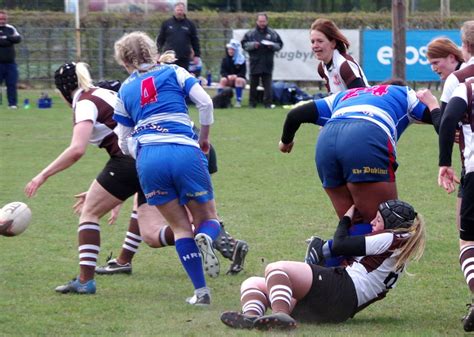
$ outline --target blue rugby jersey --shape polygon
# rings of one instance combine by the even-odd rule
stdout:
[[[118,94],[119,100],[114,112],[114,119],[119,123],[129,127],[134,127],[133,136],[141,145],[161,143],[173,143],[194,146],[198,147],[197,136],[192,129],[192,125],[185,99],[194,85],[199,82],[190,74],[186,70],[175,65],[158,65],[145,73],[133,72],[121,87]]]
[[[329,122],[346,119],[364,119],[376,124],[384,130],[395,143],[408,126],[415,121],[421,121],[426,106],[417,99],[415,91],[408,87],[391,85],[377,85],[371,87],[350,89],[322,99],[315,100],[319,116],[317,124],[324,125]]]

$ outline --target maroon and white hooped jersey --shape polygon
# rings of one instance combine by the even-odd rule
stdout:
[[[346,269],[354,284],[356,290],[358,301],[358,308],[363,307],[375,301],[383,298],[389,290],[395,287],[396,283],[403,272],[404,268],[395,269],[396,262],[401,252],[401,248],[404,244],[411,234],[398,234],[387,231],[369,233],[365,238],[366,246],[366,256],[353,257],[349,265]]]
[[[113,131],[117,124],[112,117],[117,100],[117,96],[115,92],[105,89],[93,87],[89,91],[85,92],[84,90],[80,89],[74,94],[72,106],[73,106],[73,119],[74,125],[82,121],[91,120],[93,123],[93,130],[90,138],[89,143],[106,149],[110,156],[123,155],[118,145],[117,135]]]
[[[361,78],[367,87],[369,86],[368,82],[362,69],[356,61],[348,54],[341,54],[336,48],[333,53],[332,63],[329,68],[322,62],[318,65],[318,73],[326,82],[326,87],[329,94],[334,94],[348,89],[348,85],[357,78]]]

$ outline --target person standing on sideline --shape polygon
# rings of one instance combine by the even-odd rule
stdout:
[[[222,92],[223,89],[227,87],[235,87],[236,93],[236,102],[235,107],[241,107],[242,98],[242,94],[246,84],[246,59],[242,52],[241,43],[237,40],[231,39],[226,46],[226,56],[222,59],[220,72],[221,76],[218,89],[218,93]]]
[[[282,49],[283,43],[278,33],[274,30],[268,27],[268,17],[266,13],[257,14],[256,28],[247,32],[241,42],[243,49],[249,53],[250,59],[250,92],[249,101],[250,107],[255,108],[257,104],[257,87],[261,78],[264,89],[264,104],[265,108],[273,108],[272,99],[272,76],[274,61],[274,53]]]
[[[17,93],[18,71],[15,61],[15,50],[14,45],[21,42],[21,37],[15,27],[7,23],[8,17],[6,11],[0,10],[0,83],[5,82],[7,89],[8,105],[10,109],[17,109]]]
[[[163,22],[156,42],[159,53],[162,53],[167,50],[174,50],[177,59],[174,63],[188,70],[192,55],[194,55],[192,60],[194,64],[200,64],[200,44],[196,28],[194,23],[186,17],[185,3],[179,2],[174,5],[174,13],[173,17]]]

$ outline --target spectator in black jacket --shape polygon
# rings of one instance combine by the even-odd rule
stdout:
[[[157,40],[158,51],[161,53],[167,50],[171,50],[175,51],[177,60],[174,63],[188,70],[189,64],[191,60],[191,55],[194,54],[193,62],[196,64],[200,64],[200,46],[199,39],[197,35],[197,30],[193,22],[186,17],[185,8],[185,4],[182,2],[177,2],[174,7],[174,16],[171,18],[163,22]]]
[[[15,53],[14,44],[21,42],[21,37],[15,27],[7,23],[7,13],[0,9],[0,85],[4,80],[7,87],[8,106],[12,109],[17,109],[17,93],[18,71],[15,61]]]
[[[268,17],[266,13],[260,13],[257,15],[256,28],[247,32],[241,42],[244,49],[249,53],[250,59],[250,93],[249,102],[251,107],[256,107],[257,101],[257,88],[261,77],[264,90],[264,102],[265,108],[273,108],[272,99],[272,84],[273,60],[275,52],[281,50],[283,46],[283,42],[276,31],[268,27]]]
[[[235,107],[241,107],[243,89],[245,88],[246,82],[246,60],[243,54],[240,42],[232,38],[226,46],[226,56],[222,59],[220,72],[221,76],[218,89],[218,94],[226,87],[235,87],[236,93],[236,102]]]

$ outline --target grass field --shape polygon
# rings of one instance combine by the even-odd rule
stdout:
[[[290,155],[281,154],[277,147],[286,110],[242,109],[216,110],[211,138],[218,155],[219,172],[213,176],[219,213],[232,235],[248,241],[250,248],[244,271],[236,276],[224,275],[229,261],[221,259],[223,269],[220,278],[208,280],[208,285],[212,288],[213,302],[209,308],[196,308],[185,304],[184,299],[192,294],[192,288],[177,258],[174,248],[150,249],[143,244],[134,261],[133,276],[102,276],[97,278],[98,292],[95,296],[59,295],[54,292],[54,287],[75,276],[78,270],[76,241],[77,217],[72,213],[73,195],[86,190],[106,161],[106,153],[90,146],[85,157],[70,169],[49,179],[33,199],[29,200],[22,194],[25,184],[48,164],[69,144],[72,124],[71,111],[54,95],[53,109],[7,110],[4,104],[0,108],[0,205],[13,201],[28,202],[34,217],[27,231],[17,238],[0,237],[0,336],[253,336],[261,333],[229,329],[220,322],[220,313],[226,310],[239,310],[239,284],[248,276],[261,275],[267,263],[278,260],[302,260],[306,246],[303,240],[316,233],[329,238],[336,227],[337,219],[316,175],[314,161],[314,144],[319,128],[305,124],[298,132],[294,149]],[[455,196],[447,194],[437,186],[437,139],[432,127],[416,125],[408,129],[399,142],[398,153],[399,168],[397,178],[400,198],[412,203],[425,218],[427,225],[427,246],[423,260],[408,267],[413,276],[406,275],[386,299],[371,306],[346,323],[337,325],[302,325],[291,336],[455,336],[463,333],[460,319],[470,298],[458,264],[458,247],[454,213]],[[102,221],[102,248],[99,262],[103,264],[109,252],[118,253],[126,230],[131,204],[126,202],[117,225],[111,226]],[[27,97],[33,102],[38,92],[20,92],[20,101]],[[196,111],[192,108],[192,114],[196,121]]]

